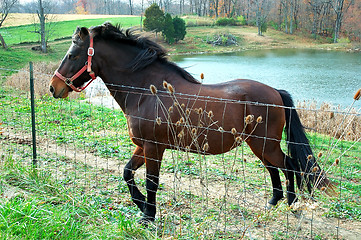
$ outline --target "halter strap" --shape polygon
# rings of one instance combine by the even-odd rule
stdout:
[[[83,91],[90,83],[96,79],[95,73],[92,71],[91,67],[92,61],[92,57],[94,56],[93,39],[93,38],[90,34],[90,42],[89,47],[87,51],[88,58],[86,64],[85,62],[85,66],[80,69],[76,74],[69,78],[64,77],[58,70],[58,68],[55,72],[55,75],[60,79],[64,81],[66,85],[73,89],[74,91],[79,92]],[[74,80],[76,79],[85,72],[86,70],[91,78],[91,80],[83,87],[75,87],[73,83]]]

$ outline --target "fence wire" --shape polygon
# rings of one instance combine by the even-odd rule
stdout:
[[[361,175],[360,158],[361,154],[360,135],[361,122],[360,109],[350,108],[345,110],[325,104],[320,107],[305,102],[299,104],[296,108],[304,125],[317,161],[332,182],[337,184],[337,196],[330,197],[317,190],[310,193],[296,189],[298,201],[290,207],[285,197],[277,206],[270,209],[265,207],[272,196],[272,185],[268,172],[260,160],[256,158],[244,140],[251,137],[280,141],[276,139],[240,132],[236,132],[242,139],[237,142],[233,150],[219,155],[207,155],[204,144],[199,144],[199,152],[191,153],[190,147],[172,139],[170,146],[174,150],[166,150],[163,157],[157,197],[157,212],[155,224],[162,234],[162,238],[235,239],[243,238],[250,239],[318,239],[361,239],[361,223],[360,214],[361,198],[360,187]],[[49,96],[38,96],[35,102],[38,157],[38,168],[47,172],[70,191],[76,188],[84,194],[96,196],[104,201],[104,206],[112,211],[120,211],[129,208],[128,217],[141,218],[141,212],[135,208],[123,177],[124,167],[133,154],[135,146],[129,138],[126,117],[152,122],[154,126],[168,123],[171,130],[178,124],[157,118],[145,119],[136,114],[125,116],[106,91],[102,90],[95,94],[94,88],[91,93],[87,93],[76,99],[66,99],[56,100]],[[0,113],[1,117],[0,155],[10,155],[21,164],[31,164],[32,149],[31,132],[30,94],[25,91],[8,91],[6,97],[1,97]],[[175,98],[182,102],[186,102],[196,98],[206,103],[221,102],[225,104],[256,105],[255,106],[285,108],[280,106],[188,95],[175,93]],[[157,177],[146,174],[144,166],[135,172],[135,184],[139,187],[141,192],[146,193],[146,179]],[[152,95],[151,89],[141,89],[130,86],[116,85],[117,91],[132,94]],[[223,129],[219,122],[198,127],[196,132],[219,131],[225,134],[233,134],[231,129]],[[185,123],[179,123],[189,132],[195,127],[185,119]],[[159,103],[155,108],[159,112],[170,110]],[[281,173],[282,189],[286,189],[287,181]],[[170,132],[169,137],[177,139],[179,132]],[[158,94],[164,97],[170,94],[166,91],[158,90]],[[287,152],[286,141],[281,140],[282,149]],[[42,75],[50,80],[50,75],[39,71],[37,76]],[[186,113],[188,107],[184,106],[182,112]],[[34,81],[42,81],[38,76]],[[0,69],[15,72],[16,70]],[[210,108],[202,110],[210,112]],[[150,140],[137,138],[142,141]]]

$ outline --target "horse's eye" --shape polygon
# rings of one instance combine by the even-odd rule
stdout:
[[[68,59],[73,61],[77,59],[77,56],[75,55],[69,54],[68,57]]]

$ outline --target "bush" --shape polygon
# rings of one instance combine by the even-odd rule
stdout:
[[[177,16],[173,19],[173,23],[174,31],[175,31],[174,36],[175,42],[178,42],[179,40],[183,40],[186,34],[186,25],[184,20],[182,19]]]
[[[229,26],[236,25],[236,20],[232,18],[218,18],[216,22],[216,25],[221,26]]]
[[[147,31],[151,31],[160,32],[164,29],[164,24],[165,18],[164,13],[155,2],[151,6],[146,9],[145,14],[145,18],[143,22],[144,27]]]
[[[244,17],[241,15],[237,17],[237,20],[238,24],[242,25],[246,25],[246,21]]]
[[[175,29],[174,27],[172,18],[170,14],[168,12],[165,16],[164,28],[162,32],[165,39],[169,44],[173,44],[175,41]]]

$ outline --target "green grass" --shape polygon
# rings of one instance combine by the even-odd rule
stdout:
[[[123,27],[126,28],[140,25],[140,17],[115,17],[110,18],[91,19],[79,20],[65,21],[55,22],[51,22],[47,24],[47,28],[49,29],[50,33],[49,41],[52,41],[56,39],[62,39],[71,37],[73,33],[77,26],[84,27],[88,27],[99,25],[107,21],[108,21],[114,24],[119,24]],[[10,27],[0,28],[0,32],[4,38],[5,42],[10,46],[23,43],[29,43],[40,42],[39,35],[40,34],[34,33],[36,27],[33,24],[29,25],[25,25]]]
[[[1,239],[156,239],[156,236],[150,230],[145,229],[136,222],[137,218],[133,216],[137,214],[138,210],[133,207],[129,207],[114,203],[110,199],[105,196],[97,196],[89,194],[81,194],[77,188],[69,189],[65,189],[60,182],[55,180],[48,172],[43,169],[35,169],[28,165],[16,159],[11,155],[0,155],[0,194],[4,195],[10,190],[15,193],[11,198],[0,199],[0,235]]]

